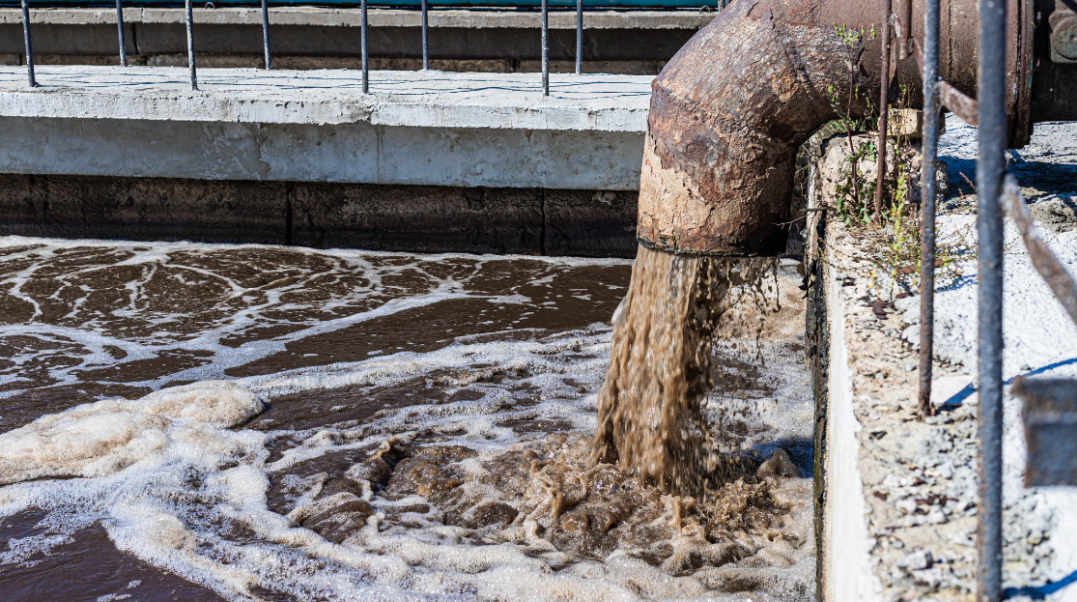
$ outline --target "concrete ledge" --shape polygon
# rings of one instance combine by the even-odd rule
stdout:
[[[825,371],[827,387],[823,464],[821,591],[828,602],[975,600],[977,517],[980,505],[976,479],[978,398],[975,387],[977,270],[974,195],[940,199],[935,315],[935,338],[932,395],[935,416],[918,417],[919,298],[915,273],[918,244],[912,231],[901,233],[908,246],[898,242],[893,226],[856,225],[858,218],[840,215],[835,202],[848,182],[848,146],[844,137],[823,143],[809,179],[815,206],[828,208],[824,236],[814,235],[812,299],[825,301],[825,314],[813,340],[816,376]],[[1077,487],[1023,488],[1026,454],[1019,401],[1007,392],[1004,396],[1003,476],[1003,574],[1006,599],[1076,600],[1077,590],[1071,584],[1077,563],[1073,534],[1077,515]],[[1074,377],[1075,327],[1035,271],[1013,226],[1007,223],[1004,296],[1004,378]],[[1073,198],[1073,124],[1039,124],[1030,144],[1009,160],[1033,212],[1051,215]],[[951,118],[940,142],[940,159],[948,164],[954,189],[974,170],[975,130]],[[1040,219],[1059,234],[1049,244],[1062,262],[1077,268],[1073,212],[1054,220]],[[863,157],[859,166],[867,180],[873,180],[875,165]],[[901,152],[913,174],[918,172],[917,156]],[[908,188],[919,190],[915,175]]]
[[[186,70],[163,68],[41,68],[37,77],[43,88],[26,89],[21,69],[0,67],[0,173],[75,175],[482,187],[572,189],[632,191],[638,187],[651,78],[631,76],[564,77],[552,82],[551,97],[542,98],[537,78],[516,75],[385,72],[374,73],[370,95],[362,95],[358,73],[349,71],[309,72],[226,70],[200,71],[201,92],[190,92]]]
[[[314,124],[321,125],[365,122],[375,125],[415,127],[645,132],[651,80],[648,76],[603,75],[563,78],[551,82],[551,95],[543,98],[539,77],[514,74],[381,71],[371,73],[370,95],[361,92],[361,74],[347,70],[314,72],[281,70],[205,69],[199,71],[200,92],[191,91],[187,69],[136,67],[52,67],[38,71],[39,88],[27,88],[25,71],[14,66],[0,68],[0,117],[15,117]]]
[[[119,238],[139,240],[197,240],[217,242],[248,242],[420,252],[459,252],[634,257],[637,245],[635,238],[636,193],[605,191],[406,186],[70,176],[0,175],[0,235],[78,238]]]

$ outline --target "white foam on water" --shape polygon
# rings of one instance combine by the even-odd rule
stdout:
[[[0,516],[35,507],[52,512],[61,536],[100,520],[118,548],[237,600],[257,599],[256,587],[269,588],[300,600],[326,596],[336,600],[408,600],[453,598],[458,595],[487,600],[567,600],[734,599],[738,596],[717,595],[693,576],[675,577],[634,558],[615,557],[604,563],[587,561],[556,572],[549,561],[559,558],[539,536],[522,534],[518,541],[476,546],[461,539],[459,529],[420,522],[416,528],[379,531],[376,519],[342,545],[332,544],[267,508],[269,479],[299,462],[326,453],[383,440],[387,433],[465,428],[452,442],[495,453],[520,440],[520,436],[497,424],[513,418],[556,417],[578,427],[593,428],[594,395],[579,393],[581,382],[592,392],[601,380],[608,351],[608,327],[597,327],[536,341],[459,344],[427,354],[412,354],[248,379],[238,384],[205,383],[161,391],[135,401],[111,400],[82,405],[62,413],[44,416],[30,425],[0,437],[0,443],[30,441],[45,434],[72,454],[53,458],[48,448],[16,444],[27,460],[37,452],[48,474],[81,474],[95,478],[24,482],[0,489]],[[226,429],[260,409],[259,395],[272,391],[296,391],[304,383],[314,388],[324,385],[315,375],[328,375],[332,384],[363,382],[383,386],[402,379],[447,368],[460,370],[460,383],[483,391],[483,399],[402,409],[357,429],[320,429],[307,434],[307,444],[286,451],[282,459],[269,463],[266,447],[273,435]],[[476,363],[489,373],[519,375],[513,383],[537,386],[540,405],[515,412],[502,409],[515,393],[500,385],[468,379]],[[230,525],[242,525],[245,536],[229,539]],[[87,426],[109,424],[85,442]],[[37,473],[22,463],[16,474],[24,478]],[[123,439],[137,427],[141,428],[132,440]]]
[[[208,381],[155,392],[139,400],[110,399],[78,406],[56,414],[48,414],[19,429],[0,435],[0,485],[44,477],[67,476],[99,477],[109,475],[146,458],[172,444],[185,444],[219,451],[223,443],[213,434],[217,430],[238,424],[260,413],[264,407],[263,400],[229,381]]]
[[[35,362],[43,365],[53,386],[77,385],[85,371],[159,359],[175,352],[199,354],[198,366],[147,380],[130,380],[126,385],[156,389],[172,383],[225,378],[227,370],[283,352],[289,343],[345,329],[360,323],[451,300],[482,299],[501,306],[530,303],[532,299],[516,292],[494,294],[477,292],[471,280],[493,262],[525,262],[546,272],[530,284],[550,284],[560,269],[584,266],[615,266],[630,263],[624,260],[446,254],[421,256],[349,250],[321,250],[263,245],[229,245],[198,243],[130,243],[87,240],[74,241],[7,236],[0,239],[7,272],[0,272],[0,302],[33,309],[0,326],[0,343],[11,347],[12,368],[0,369],[0,385],[24,382],[20,369]],[[230,341],[260,329],[284,326],[287,333],[256,337],[237,345]],[[249,264],[266,263],[253,271],[235,253],[263,253]],[[7,387],[0,391],[0,399],[24,395],[26,388]],[[89,297],[108,299],[107,311],[87,307]],[[438,270],[449,263],[470,267],[447,276]],[[189,295],[206,295],[199,308],[191,310]],[[126,281],[94,280],[113,272],[119,272]],[[47,361],[56,356],[79,359],[78,363]],[[65,314],[44,316],[65,305]]]
[[[534,521],[526,521],[502,540],[476,544],[465,528],[442,525],[430,515],[414,513],[410,524],[383,524],[389,507],[412,502],[364,494],[376,512],[367,525],[337,545],[269,508],[270,481],[287,479],[299,463],[344,450],[374,447],[389,437],[441,433],[480,454],[465,465],[479,472],[482,461],[538,435],[518,432],[510,425],[554,421],[564,429],[594,431],[597,396],[610,353],[610,326],[598,323],[589,328],[550,335],[532,331],[466,336],[430,352],[388,352],[366,360],[300,368],[225,382],[211,381],[164,389],[135,400],[93,400],[0,435],[0,484],[0,518],[37,508],[45,512],[48,533],[14,541],[0,556],[0,564],[17,563],[67,542],[80,530],[99,522],[119,549],[237,601],[258,600],[266,589],[296,600],[550,600],[579,601],[804,599],[811,595],[793,586],[813,581],[814,562],[810,544],[757,568],[738,568],[753,574],[767,592],[723,593],[711,589],[730,577],[716,568],[678,576],[619,552],[602,561],[571,559],[538,534]],[[0,330],[0,336],[25,336],[66,345],[59,353],[76,355],[81,363],[48,369],[58,383],[78,382],[80,370],[161,356],[165,350],[194,349],[210,352],[205,366],[137,384],[158,388],[172,381],[223,375],[225,369],[273,354],[287,343],[421,305],[450,299],[478,298],[501,304],[530,302],[526,295],[477,293],[460,278],[429,276],[427,284],[385,295],[384,289],[418,261],[436,263],[437,258],[339,251],[308,253],[340,262],[334,274],[297,274],[294,288],[281,284],[255,302],[227,303],[266,291],[231,280],[222,284],[222,311],[197,332],[175,332],[180,313],[149,315],[138,302],[148,277],[131,279],[121,313],[133,322],[118,324],[71,309],[70,322]],[[376,414],[362,423],[264,433],[235,427],[261,411],[265,400],[351,387],[362,404],[364,391],[393,386],[425,378],[431,391],[469,391],[466,400],[412,405]],[[10,294],[34,278],[42,256],[85,247],[116,254],[114,265],[149,273],[174,263],[179,253],[235,248],[196,244],[128,244],[0,238],[0,248],[33,247],[4,257],[19,269],[0,277]],[[777,425],[783,437],[798,438],[811,423],[802,417],[806,380],[782,346],[763,346],[767,359],[766,388],[743,402],[763,409],[748,420],[763,430]],[[290,295],[354,272],[379,285],[349,283],[319,302],[321,311],[288,332],[233,346],[223,344],[227,337],[273,323],[271,313],[295,311],[310,301],[289,299]],[[619,261],[521,258],[556,267],[624,264]],[[796,517],[810,540],[810,498],[806,494]],[[270,448],[287,437],[297,444],[271,457]],[[77,269],[56,277],[77,288]],[[793,479],[782,495],[807,486],[811,481]],[[39,313],[48,311],[37,293],[28,295]],[[220,275],[191,267],[192,275],[220,280]],[[443,256],[479,264],[486,259],[469,256]],[[400,265],[377,265],[373,259],[399,260]],[[17,369],[0,374],[17,380]]]

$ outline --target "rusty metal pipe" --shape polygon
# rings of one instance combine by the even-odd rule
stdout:
[[[676,54],[654,82],[640,185],[638,237],[644,245],[680,253],[728,255],[770,254],[783,248],[793,181],[796,151],[817,129],[843,112],[854,118],[872,114],[869,99],[882,83],[881,38],[870,33],[882,31],[883,0],[735,0]],[[963,93],[975,97],[979,18],[976,0],[943,0],[939,76]],[[1007,60],[1007,109],[1011,117],[1008,138],[1011,146],[1022,147],[1030,134],[1031,53],[1034,25],[1028,17],[1032,0],[1007,0],[1012,7]],[[909,85],[914,109],[922,102],[920,68],[911,54],[897,63],[894,75],[897,85]],[[923,38],[923,4],[913,3],[910,38]]]

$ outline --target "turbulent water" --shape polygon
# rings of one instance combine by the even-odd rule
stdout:
[[[740,459],[739,470],[699,501],[655,487],[653,476],[590,460],[602,385],[610,361],[613,312],[627,292],[631,267],[628,261],[388,254],[249,246],[154,244],[2,238],[0,253],[0,543],[0,582],[5,600],[571,600],[708,599],[805,600],[813,597],[814,563],[810,490],[811,395],[802,361],[802,325],[795,272],[779,270],[764,323],[756,307],[726,310],[727,324],[754,324],[763,341],[733,335],[698,362],[717,386],[698,398],[700,434],[715,450]]]
[[[722,471],[715,456],[707,453],[713,446],[700,402],[712,387],[711,344],[722,318],[732,305],[731,290],[747,288],[758,294],[759,310],[766,311],[766,295],[760,288],[769,266],[772,272],[777,262],[772,259],[710,257],[672,254],[640,246],[635,262],[630,287],[614,321],[610,367],[600,394],[598,424],[592,456],[594,462],[616,462],[621,469],[671,493],[699,494],[706,485],[706,477]],[[722,481],[734,475],[721,474]]]

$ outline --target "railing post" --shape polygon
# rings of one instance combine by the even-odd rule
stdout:
[[[422,68],[424,71],[429,69],[429,54],[428,50],[429,46],[428,33],[428,0],[422,0],[421,8],[422,32]]]
[[[120,62],[122,67],[127,67],[127,62],[125,38],[124,23],[123,15],[122,0],[116,0],[117,21],[119,46]]]
[[[882,49],[881,60],[882,65],[881,74],[879,118],[878,123],[879,130],[877,146],[877,183],[874,200],[875,224],[882,224],[882,207],[884,194],[886,173],[886,154],[890,77],[890,60],[891,42],[890,25],[892,10],[892,0],[885,0],[884,7],[884,17],[882,25],[881,38]]]
[[[932,415],[931,396],[933,372],[933,336],[935,269],[935,208],[937,192],[937,150],[939,131],[940,108],[938,82],[940,26],[940,0],[927,0],[925,8],[925,38],[923,75],[924,115],[924,128],[922,142],[922,155],[921,193],[922,200],[920,292],[921,296],[920,319],[919,375],[920,381],[918,410],[921,417]],[[905,23],[902,28],[907,29],[911,24]]]
[[[29,87],[37,87],[34,71],[32,44],[31,38],[28,0],[22,0],[21,4],[26,60],[28,71]]]
[[[980,3],[981,28],[978,95],[979,151],[977,166],[978,212],[978,241],[979,425],[980,452],[979,473],[978,545],[979,557],[977,597],[978,602],[1000,602],[1002,590],[1002,449],[1003,415],[1002,367],[1003,351],[1003,215],[1000,200],[1001,187],[1006,166],[1004,154],[1007,122],[1005,96],[1006,72],[1006,3],[1002,0],[985,0]]]
[[[263,39],[265,61],[265,70],[272,70],[269,27],[268,0],[261,0]]]
[[[543,96],[549,96],[549,51],[548,28],[548,0],[542,0],[541,9],[541,48],[542,80]]]
[[[368,5],[367,0],[361,0],[361,44],[362,78],[362,92],[365,94],[369,93],[369,73],[368,40]]]
[[[193,17],[192,0],[185,0],[186,18],[186,26],[188,53],[191,87],[194,92],[198,90],[195,58],[193,30]]]
[[[576,5],[576,60],[575,71],[576,75],[582,75],[583,32],[583,0],[577,0]]]

